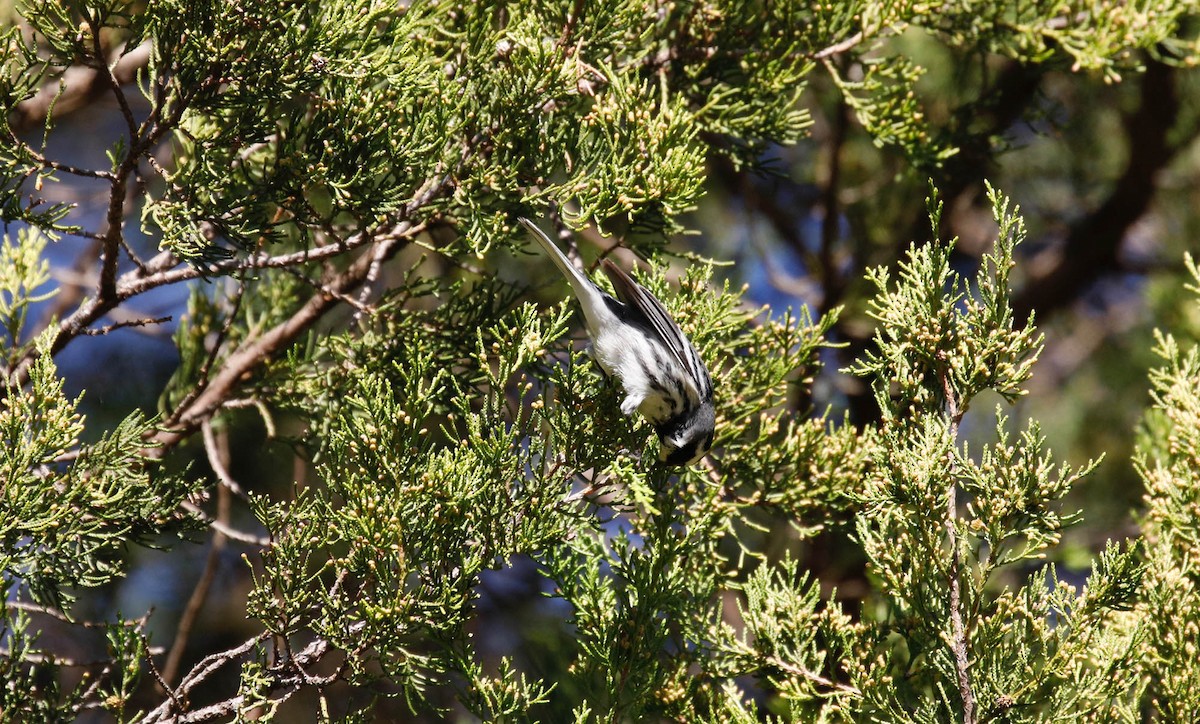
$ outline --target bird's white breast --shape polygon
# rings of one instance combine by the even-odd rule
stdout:
[[[676,366],[668,358],[669,353],[640,330],[628,325],[615,325],[604,330],[593,340],[592,355],[608,374],[619,379],[628,397],[638,400],[637,410],[653,423],[658,424],[670,418],[682,407],[684,400],[673,394],[666,396],[652,384],[651,375],[657,376],[660,380],[669,377],[667,366]],[[674,396],[675,408],[670,405]]]

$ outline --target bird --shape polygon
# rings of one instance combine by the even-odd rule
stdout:
[[[601,267],[611,282],[616,296],[608,295],[571,263],[567,257],[535,223],[523,216],[517,220],[530,232],[568,281],[582,309],[593,357],[607,374],[619,380],[626,394],[619,410],[627,416],[639,411],[653,427],[660,441],[659,462],[671,466],[690,465],[702,459],[712,447],[715,428],[714,391],[709,370],[685,334],[656,297],[610,260],[602,260]]]

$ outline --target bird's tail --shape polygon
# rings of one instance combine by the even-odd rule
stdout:
[[[575,295],[580,302],[590,326],[594,327],[600,320],[596,317],[606,312],[601,292],[582,271],[576,268],[559,248],[540,228],[527,218],[519,217],[518,221],[531,233],[569,282]]]

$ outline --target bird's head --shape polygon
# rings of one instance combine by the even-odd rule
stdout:
[[[659,461],[665,465],[680,466],[693,464],[705,456],[712,447],[715,425],[715,412],[711,401],[706,401],[691,413],[683,415],[659,427],[657,431],[661,442]]]

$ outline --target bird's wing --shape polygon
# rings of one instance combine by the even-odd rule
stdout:
[[[628,274],[606,258],[602,263],[602,267],[612,283],[617,299],[639,313],[646,321],[650,328],[688,374],[700,399],[707,399],[712,393],[711,379],[706,367],[687,338],[659,300],[644,287],[631,278]]]

